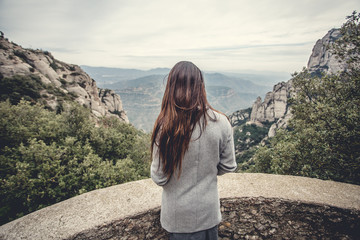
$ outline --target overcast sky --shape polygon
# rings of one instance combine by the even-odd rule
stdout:
[[[345,17],[360,7],[359,0],[185,0],[0,0],[0,29],[9,40],[28,48],[48,50],[58,59],[65,62],[80,65],[102,66],[126,68],[148,69],[158,67],[171,67],[180,60],[191,60],[204,71],[229,71],[238,72],[249,69],[262,71],[267,70],[286,72],[300,71],[306,64],[316,41],[324,36],[330,29],[340,27],[345,21]]]

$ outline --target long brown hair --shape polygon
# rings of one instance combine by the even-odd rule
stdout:
[[[151,140],[151,152],[153,156],[154,144],[158,145],[159,160],[162,166],[162,170],[169,179],[178,167],[179,170],[178,177],[180,177],[183,157],[189,146],[191,135],[197,123],[200,127],[200,135],[206,124],[206,119],[207,109],[212,108],[207,101],[203,76],[199,68],[191,62],[181,61],[176,64],[171,70],[168,76],[167,83],[162,101],[161,110],[159,115],[155,123]],[[205,121],[199,122],[202,116]]]

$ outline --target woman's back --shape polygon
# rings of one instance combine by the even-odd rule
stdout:
[[[183,158],[181,176],[179,179],[177,172],[166,182],[166,178],[162,173],[158,165],[158,156],[154,155],[151,171],[153,180],[158,184],[162,184],[166,183],[163,188],[163,193],[161,217],[161,221],[163,228],[170,232],[195,232],[213,227],[219,223],[221,219],[219,200],[217,186],[217,176],[227,172],[235,171],[236,167],[234,152],[234,146],[231,126],[227,118],[223,115],[209,109],[208,113],[210,117],[205,128],[200,134],[200,125],[196,126],[192,135],[188,150]]]

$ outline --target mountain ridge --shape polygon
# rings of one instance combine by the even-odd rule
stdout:
[[[292,79],[287,80],[289,81],[279,83],[273,86],[273,92],[268,92],[265,96],[264,101],[258,98],[256,102],[253,105],[250,120],[252,122],[275,122],[270,128],[267,136],[272,137],[275,135],[277,129],[281,127],[283,128],[287,127],[288,120],[291,118],[291,113],[288,102],[289,99],[294,96],[295,91],[292,85]],[[320,74],[329,74],[343,71],[346,67],[344,63],[339,62],[337,58],[328,48],[328,46],[337,40],[340,36],[340,29],[333,28],[326,33],[323,38],[316,41],[308,61],[307,68],[310,73],[319,75]]]
[[[25,78],[29,81],[40,81],[39,89],[37,89],[41,101],[48,108],[54,110],[59,110],[68,101],[74,101],[90,109],[94,118],[98,118],[112,116],[120,119],[125,122],[129,122],[128,118],[122,106],[121,97],[110,90],[103,90],[97,87],[95,80],[93,79],[77,65],[65,63],[54,58],[50,52],[40,50],[26,49],[10,41],[1,34],[0,41],[0,81],[10,81],[16,77]],[[1,94],[5,97],[10,93],[2,90]]]
[[[283,129],[287,128],[290,119],[292,118],[291,107],[289,99],[295,96],[296,92],[293,85],[292,78],[287,81],[279,82],[273,86],[273,90],[267,93],[264,98],[258,97],[252,106],[250,112],[249,109],[236,111],[229,116],[231,122],[234,129],[234,136],[237,161],[240,165],[241,170],[246,170],[248,166],[247,162],[255,151],[258,146],[266,144],[268,138],[274,137],[278,129]],[[316,41],[311,54],[309,58],[307,68],[310,73],[315,75],[336,73],[345,69],[344,63],[339,62],[335,55],[329,50],[328,46],[341,36],[339,29],[331,29],[323,38]]]

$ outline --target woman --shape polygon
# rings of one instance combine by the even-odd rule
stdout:
[[[154,182],[163,187],[161,211],[161,226],[170,233],[170,239],[217,239],[217,226],[221,220],[220,205],[217,187],[217,176],[225,173],[234,171],[236,167],[232,129],[227,117],[214,109],[207,103],[204,81],[201,71],[191,62],[182,61],[176,64],[169,73],[166,87],[162,102],[161,111],[155,123],[151,141],[152,162],[151,169],[151,176]]]

